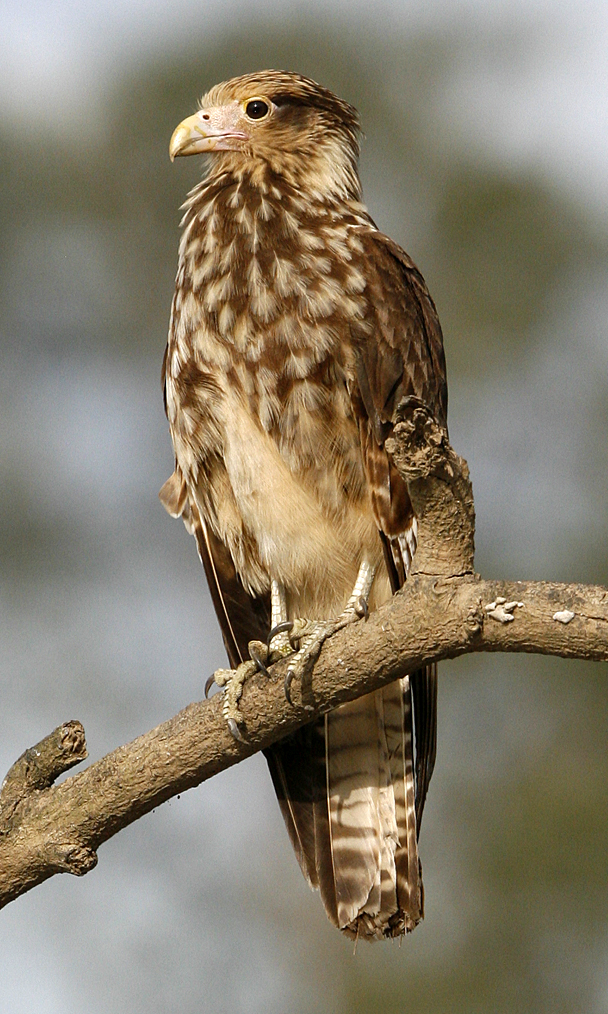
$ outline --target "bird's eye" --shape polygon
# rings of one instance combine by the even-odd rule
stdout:
[[[269,111],[269,107],[267,103],[260,99],[256,99],[249,102],[248,103],[245,110],[246,114],[250,119],[257,120],[266,116]]]

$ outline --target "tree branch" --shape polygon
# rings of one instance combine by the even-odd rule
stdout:
[[[96,864],[99,845],[159,804],[285,736],[325,711],[380,687],[427,663],[479,651],[533,652],[580,659],[608,660],[608,591],[600,587],[538,582],[485,581],[473,572],[474,505],[466,463],[451,449],[446,434],[420,403],[411,398],[401,405],[389,450],[405,478],[419,522],[419,542],[411,574],[404,588],[366,620],[340,631],[325,644],[313,672],[301,688],[293,687],[294,707],[287,703],[282,686],[286,661],[273,666],[271,681],[259,674],[248,681],[241,702],[247,743],[237,743],[228,731],[222,712],[221,694],[206,702],[191,704],[178,715],[56,786],[55,777],[86,757],[84,731],[78,722],[68,722],[27,752],[11,767],[0,792],[0,907],[59,871],[83,875]]]

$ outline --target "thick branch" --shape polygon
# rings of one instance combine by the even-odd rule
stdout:
[[[368,619],[341,631],[326,643],[310,679],[301,688],[293,687],[295,706],[287,704],[283,688],[285,662],[275,665],[271,681],[260,675],[247,682],[241,704],[247,743],[237,743],[226,728],[220,694],[210,701],[191,704],[172,719],[54,787],[52,781],[87,754],[80,724],[67,723],[18,759],[5,780],[0,797],[0,907],[56,873],[69,871],[81,876],[95,865],[98,846],[157,805],[289,734],[319,714],[381,686],[428,663],[474,651],[522,651],[608,661],[608,590],[594,586],[486,581],[473,573],[473,500],[466,465],[450,448],[446,434],[419,403],[407,402],[402,409],[389,449],[406,480],[420,522],[416,566],[403,589]]]
[[[417,575],[391,601],[363,622],[339,633],[325,645],[311,679],[300,697],[294,687],[295,708],[288,705],[283,690],[282,666],[276,666],[277,678],[254,677],[247,685],[241,703],[248,743],[238,744],[228,732],[221,710],[221,694],[207,702],[191,704],[175,717],[55,787],[32,787],[25,776],[17,792],[18,777],[12,768],[7,798],[0,796],[0,907],[57,872],[85,873],[95,864],[97,847],[115,833],[172,796],[195,785],[288,734],[318,714],[391,681],[425,662],[437,661],[472,651],[524,651],[608,661],[608,592],[604,588],[543,583],[487,582],[474,576],[438,579]],[[514,619],[501,623],[487,607],[499,600],[522,603],[506,613]],[[36,747],[42,754],[51,749],[56,732]],[[554,614],[574,613],[568,624],[552,618]]]

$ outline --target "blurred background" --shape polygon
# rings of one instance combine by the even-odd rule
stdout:
[[[0,12],[0,277],[2,364],[0,375],[0,637],[0,778],[21,752],[67,718],[83,720],[93,761],[201,697],[204,680],[225,658],[193,541],[161,508],[156,493],[173,468],[159,379],[175,270],[180,205],[202,170],[197,158],[170,163],[166,149],[173,129],[211,84],[239,73],[274,65],[310,74],[359,107],[365,128],[362,169],[366,198],[376,221],[408,250],[424,273],[443,322],[449,370],[451,442],[470,464],[477,508],[477,568],[486,576],[608,583],[608,322],[608,6],[597,0],[424,0],[320,3],[208,1],[4,0]],[[608,1012],[608,686],[606,666],[500,654],[465,658],[441,666],[438,760],[420,841],[426,888],[426,921],[400,945],[353,946],[333,929],[299,874],[260,755],[172,801],[101,847],[98,867],[83,880],[57,876],[0,913],[3,1008],[13,1014],[120,1014],[416,1012]]]

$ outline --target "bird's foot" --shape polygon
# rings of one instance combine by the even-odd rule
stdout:
[[[340,629],[362,618],[368,619],[369,611],[366,599],[361,595],[356,602],[350,602],[342,614],[335,620],[312,620],[301,618],[281,622],[270,631],[267,643],[252,640],[248,645],[250,659],[241,663],[236,669],[217,669],[206,682],[205,693],[206,698],[213,684],[225,689],[222,710],[232,736],[240,742],[246,742],[239,728],[244,722],[238,703],[242,695],[244,682],[257,672],[262,672],[269,676],[268,666],[286,657],[291,656],[284,682],[285,697],[292,704],[291,685],[295,677],[302,679],[310,673],[318,658],[324,642]],[[305,710],[314,710],[310,705],[304,705]]]
[[[236,669],[217,669],[205,684],[205,696],[207,696],[214,682],[219,688],[225,688],[222,710],[232,736],[240,742],[245,742],[239,727],[243,725],[243,717],[240,711],[238,703],[241,698],[245,681],[258,672],[262,672],[269,676],[267,665],[277,660],[278,656],[274,651],[270,651],[267,645],[258,641],[250,641],[248,647],[250,659],[241,663]]]
[[[299,618],[291,622],[288,634],[289,643],[294,652],[287,669],[284,684],[285,696],[289,703],[293,704],[291,696],[291,685],[296,676],[301,680],[310,673],[318,658],[325,641],[335,633],[349,624],[369,615],[368,602],[361,596],[357,601],[349,605],[336,620],[311,620]],[[305,710],[313,710],[310,706],[305,705]],[[281,625],[285,630],[287,625]]]

